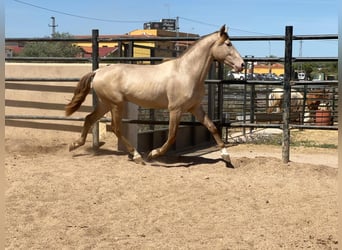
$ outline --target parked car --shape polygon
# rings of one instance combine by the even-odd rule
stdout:
[[[241,72],[237,73],[232,71],[229,71],[227,75],[228,80],[245,80],[245,74],[243,73],[239,73]]]
[[[299,72],[298,75],[298,80],[305,80],[305,78],[306,76],[304,72]]]

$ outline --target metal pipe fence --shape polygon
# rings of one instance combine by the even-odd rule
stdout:
[[[285,79],[276,81],[244,80],[224,80],[223,66],[216,64],[213,68],[213,72],[205,82],[207,87],[207,95],[204,102],[208,112],[219,128],[279,128],[283,129],[283,162],[289,162],[289,134],[291,128],[312,129],[326,129],[337,130],[337,89],[338,81],[295,81],[291,78],[293,62],[336,62],[338,57],[292,57],[292,40],[313,40],[338,39],[337,35],[333,34],[319,35],[292,35],[292,27],[286,27],[286,34],[282,36],[233,36],[229,38],[233,41],[285,41],[285,57],[249,57],[244,59],[250,63],[261,62],[275,63],[279,62],[285,64]],[[38,58],[28,57],[18,57],[6,58],[5,62],[45,62],[68,63],[92,63],[94,70],[98,68],[100,63],[129,63],[146,62],[153,63],[160,62],[165,58],[160,56],[146,57],[133,57],[134,42],[171,42],[175,44],[179,41],[195,41],[199,38],[191,37],[132,37],[100,38],[97,30],[93,30],[91,38],[81,39],[23,38],[7,38],[5,42],[91,42],[93,51],[92,58],[71,58],[49,57]],[[332,98],[333,106],[333,124],[328,126],[324,125],[298,123],[292,123],[290,111],[290,91],[300,87],[303,91],[308,87],[318,87],[327,88],[334,93]],[[261,122],[255,117],[264,107],[259,107],[261,103],[267,104],[267,95],[273,87],[280,87],[284,89],[284,110],[278,124]],[[114,42],[126,44],[128,53],[116,57],[100,58],[98,54],[100,42]],[[83,121],[84,117],[45,116],[29,115],[6,115],[5,120],[18,119],[31,119],[77,121]],[[149,125],[148,129],[153,129],[155,125],[168,125],[168,119],[155,120],[155,112],[145,111],[149,114],[147,118],[135,119],[124,119],[122,122]],[[6,78],[6,84],[16,82],[77,82],[80,78]],[[181,125],[194,126],[200,125],[191,117],[186,117],[181,121]],[[98,148],[98,129],[96,125],[93,133],[94,137],[93,146]],[[228,98],[236,91],[235,104]],[[242,120],[232,119],[242,115]],[[102,118],[101,121],[109,121],[109,118]],[[96,99],[94,95],[93,105],[96,105]],[[240,110],[240,113],[228,109]],[[237,100],[238,95],[241,99]]]

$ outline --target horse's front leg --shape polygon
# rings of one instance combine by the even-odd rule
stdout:
[[[210,131],[214,138],[218,146],[221,150],[221,156],[223,160],[229,163],[231,162],[229,154],[225,145],[221,138],[221,137],[215,125],[204,111],[202,105],[200,105],[189,111],[196,117],[196,119],[200,122]]]
[[[178,127],[181,117],[182,112],[179,110],[171,110],[169,116],[169,127],[168,138],[166,142],[160,148],[154,149],[150,152],[147,158],[149,160],[150,160],[166,153],[167,151],[175,141]]]

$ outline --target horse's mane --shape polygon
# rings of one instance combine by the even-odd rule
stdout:
[[[182,58],[183,56],[194,49],[198,43],[199,43],[206,38],[210,36],[219,32],[220,31],[218,31],[202,36],[190,46],[185,50],[181,53],[181,55],[175,58],[167,58],[163,59],[162,63],[163,62],[166,62],[171,61]]]
[[[191,51],[195,48],[197,44],[204,40],[206,38],[214,34],[218,33],[218,31],[214,32],[200,37],[200,39],[199,39],[184,51],[182,53],[179,57],[175,58],[175,59],[183,57],[184,55]]]

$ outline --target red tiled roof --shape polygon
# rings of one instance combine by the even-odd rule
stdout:
[[[147,35],[133,35],[124,34],[122,35],[99,35],[99,38],[102,39],[107,39],[105,38],[109,39],[124,38],[133,38],[142,37],[146,37]],[[81,39],[92,38],[92,36],[90,35],[77,35],[73,37],[76,39]],[[153,35],[149,35],[147,36],[155,36]]]
[[[104,57],[114,52],[119,48],[116,47],[99,47],[99,55],[100,57]],[[80,47],[84,53],[84,57],[91,57],[92,53],[92,47],[86,46],[80,46]]]
[[[24,47],[21,47],[13,45],[14,46],[10,45],[12,46],[5,46],[5,48],[10,50],[14,52],[12,53],[19,54],[21,52]]]

